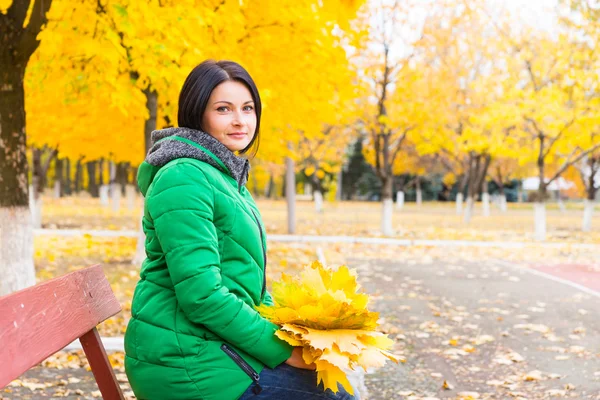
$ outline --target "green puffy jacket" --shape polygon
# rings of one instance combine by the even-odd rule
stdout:
[[[251,384],[256,392],[260,390],[258,375],[264,366],[273,368],[290,357],[292,348],[274,335],[277,326],[264,319],[255,311],[254,306],[264,303],[271,304],[273,300],[265,289],[266,239],[257,207],[245,186],[249,168],[247,160],[236,156],[208,134],[185,128],[171,128],[153,132],[154,145],[138,171],[138,184],[145,197],[143,224],[147,257],[143,264],[132,302],[132,316],[125,335],[125,368],[134,393],[140,399],[193,399],[220,400],[237,399]]]

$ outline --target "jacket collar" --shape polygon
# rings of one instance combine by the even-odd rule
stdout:
[[[193,158],[207,163],[233,177],[238,184],[238,188],[246,184],[250,167],[248,159],[237,156],[218,140],[205,132],[183,127],[176,127],[152,131],[151,137],[152,144],[145,161],[156,167],[161,167],[174,159],[183,158]]]

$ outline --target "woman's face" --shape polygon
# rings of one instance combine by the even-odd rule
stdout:
[[[202,126],[204,131],[212,136],[233,152],[246,148],[254,137],[257,121],[254,102],[250,92],[242,83],[235,81],[225,81],[217,86],[212,92],[202,119]]]

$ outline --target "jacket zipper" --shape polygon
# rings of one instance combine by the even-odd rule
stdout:
[[[266,251],[264,243],[264,239],[263,234],[262,227],[256,215],[252,209],[251,210],[253,215],[257,223],[259,229],[262,249],[263,251],[263,259],[264,263],[263,276],[263,282],[260,299],[262,300],[266,290],[266,276],[267,256]]]
[[[232,349],[226,344],[222,344],[221,348],[241,369],[251,378],[254,383],[252,390],[253,393],[257,395],[262,392],[262,388],[259,383],[260,376],[239,354]]]

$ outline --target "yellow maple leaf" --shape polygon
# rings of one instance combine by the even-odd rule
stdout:
[[[328,362],[323,360],[320,360],[315,362],[317,369],[317,384],[322,382],[325,389],[330,389],[334,392],[338,392],[338,383],[349,393],[353,396],[354,392],[353,389],[344,372],[339,368]]]

